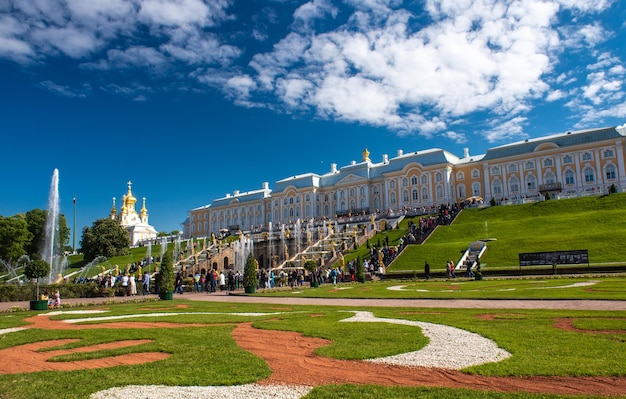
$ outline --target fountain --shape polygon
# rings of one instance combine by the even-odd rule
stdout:
[[[273,256],[272,239],[273,233],[273,229],[272,222],[268,222],[268,246],[269,264],[270,268],[274,266],[272,264]]]
[[[59,238],[59,215],[60,205],[58,188],[59,178],[59,170],[55,168],[53,174],[48,197],[48,210],[45,223],[44,245],[41,251],[41,258],[50,264],[50,271],[47,283],[53,283],[62,280],[63,271],[67,265],[66,259],[61,256],[61,244]]]
[[[295,234],[296,250],[296,254],[298,254],[301,252],[301,248],[302,234],[301,220],[298,218],[296,221],[294,229],[295,229]]]
[[[239,240],[232,243],[234,252],[234,268],[233,273],[238,271],[243,274],[245,264],[248,257],[253,251],[253,240],[250,238],[242,235]]]
[[[148,267],[151,263],[152,253],[152,240],[149,240],[147,245],[146,256],[146,264]]]
[[[163,257],[167,249],[167,237],[161,237],[161,241],[160,256],[161,261]]]

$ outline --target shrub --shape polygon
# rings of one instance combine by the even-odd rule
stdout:
[[[159,289],[159,293],[163,294],[168,292],[170,293],[174,291],[174,273],[172,260],[172,256],[169,251],[166,251],[162,259],[159,272],[157,276]]]
[[[248,256],[244,269],[243,280],[242,285],[247,289],[252,288],[256,289],[258,282],[257,273],[258,263],[251,252]]]

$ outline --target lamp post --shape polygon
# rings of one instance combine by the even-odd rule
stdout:
[[[73,245],[72,247],[73,251],[71,252],[75,253],[76,251],[76,197],[74,197],[73,200],[74,215],[73,226]]]

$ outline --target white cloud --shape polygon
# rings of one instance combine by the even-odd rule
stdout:
[[[559,44],[558,33],[550,26],[558,10],[558,4],[542,1],[512,2],[507,9],[500,3],[487,0],[466,1],[444,0],[427,2],[427,8],[436,22],[414,33],[410,25],[411,15],[405,10],[392,10],[389,2],[373,1],[362,3],[360,10],[385,8],[388,12],[387,18],[375,27],[364,25],[355,30],[353,26],[343,26],[333,31],[304,36],[288,36],[276,46],[273,52],[257,55],[251,64],[259,74],[252,77],[260,82],[258,87],[266,91],[272,91],[290,107],[309,106],[325,117],[391,127],[397,129],[431,134],[432,127],[445,128],[447,120],[478,111],[488,110],[503,115],[527,112],[530,101],[543,96],[550,89],[542,77],[552,69],[553,53]],[[288,80],[307,81],[307,90],[287,91],[276,83],[283,74]],[[435,110],[441,117],[433,124],[425,125],[422,121],[430,119],[422,113],[425,109]],[[376,19],[358,18],[370,24]]]
[[[546,97],[546,101],[551,102],[559,100],[565,97],[566,95],[566,93],[562,91],[557,89],[550,92]]]
[[[229,6],[231,2],[226,0],[213,0],[207,3],[200,0],[143,0],[140,4],[139,19],[149,24],[163,25],[175,27],[193,24],[203,26],[211,26],[226,18],[225,9]]]
[[[492,128],[484,133],[484,137],[491,143],[505,141],[512,141],[513,139],[527,137],[523,128],[527,121],[527,118],[519,116],[507,120],[505,119],[495,119],[491,122]]]
[[[453,141],[458,144],[463,144],[468,142],[468,140],[465,134],[460,133],[452,131],[448,131],[444,133],[443,132],[443,136]]]
[[[64,97],[77,98],[82,98],[86,97],[85,91],[87,91],[91,88],[87,87],[84,87],[80,90],[75,90],[70,88],[70,87],[57,84],[51,81],[44,81],[40,83],[40,86],[54,93]]]

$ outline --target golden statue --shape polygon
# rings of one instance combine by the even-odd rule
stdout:
[[[363,158],[363,162],[369,162],[370,160],[369,155],[370,153],[367,148],[365,148],[362,154]]]

